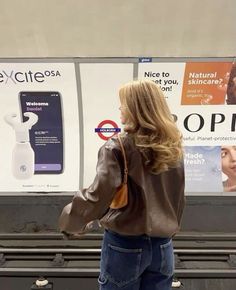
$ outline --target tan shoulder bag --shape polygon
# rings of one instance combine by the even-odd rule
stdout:
[[[114,197],[110,206],[111,209],[119,209],[125,207],[128,203],[128,184],[127,186],[128,172],[127,161],[124,147],[121,139],[119,133],[118,135],[118,139],[121,149],[123,157],[124,163],[124,173],[123,182],[116,192],[115,197]]]

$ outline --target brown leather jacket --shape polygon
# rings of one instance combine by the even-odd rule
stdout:
[[[98,154],[97,173],[93,183],[89,188],[76,193],[71,204],[64,208],[59,221],[60,230],[73,233],[86,231],[86,226],[91,220],[99,219],[104,228],[126,235],[137,235],[146,234],[150,236],[163,237],[173,237],[179,228],[185,202],[184,191],[184,168],[182,162],[178,167],[157,175],[152,174],[144,167],[140,153],[135,146],[132,138],[127,135],[121,139],[126,151],[128,167],[128,187],[129,191],[128,200],[128,205],[120,209],[111,209],[109,208],[117,189],[122,184],[123,170],[123,158],[117,137],[112,138],[101,147]]]

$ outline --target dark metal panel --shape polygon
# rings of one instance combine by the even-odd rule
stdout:
[[[68,195],[64,195],[63,193],[57,195],[55,194],[33,194],[23,195],[19,194],[13,195],[0,196],[0,233],[21,233],[58,232],[58,218],[60,214],[62,209],[67,203],[71,201],[73,194]]]
[[[182,285],[183,286],[179,289],[192,290],[235,290],[236,288],[236,279],[196,279],[190,278],[192,279],[178,279],[181,281]]]
[[[63,278],[47,277],[48,281],[53,283],[53,290],[89,290],[98,290],[98,286],[97,277],[89,277],[85,278],[81,277],[77,278],[72,277],[70,278]],[[0,290],[30,290],[32,285],[38,277],[36,276],[34,277],[0,277]]]
[[[64,205],[71,201],[73,193],[59,193],[37,194],[35,193],[22,195],[20,194],[0,196],[0,234],[3,233],[58,233],[58,218]],[[187,201],[182,222],[182,232],[214,232],[223,233],[236,232],[236,226],[235,222],[236,218],[236,196],[223,196],[187,196]]]
[[[180,278],[182,285],[180,289],[191,290],[235,290],[236,288],[236,279],[232,279],[228,278],[224,279],[213,279],[205,278],[207,279],[187,278],[189,279],[184,278]],[[47,277],[48,281],[52,282],[53,286],[53,290],[89,290],[87,289],[97,290],[99,289],[97,279],[97,277],[79,278],[63,278]],[[30,290],[33,283],[39,277],[0,277],[0,290]]]
[[[211,232],[236,232],[236,226],[235,222],[236,218],[236,196],[198,196],[188,196],[183,218],[182,223],[182,231]]]

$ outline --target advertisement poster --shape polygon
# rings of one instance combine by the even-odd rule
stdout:
[[[183,87],[182,92],[181,105],[224,105],[226,102],[226,92],[229,79],[230,71],[233,63],[227,62],[223,63],[211,62],[206,63],[202,62],[200,63],[186,63],[184,79]]]
[[[2,166],[0,173],[0,192],[47,192],[74,191],[78,189],[79,163],[79,129],[78,106],[77,89],[74,64],[68,63],[1,63],[0,68],[0,101],[1,105],[0,120],[0,131],[1,139],[0,162]]]
[[[185,158],[184,162],[185,166],[185,173],[186,189],[185,187],[186,192],[195,192],[197,187],[197,191],[208,192],[218,192],[223,190],[222,176],[221,171],[221,146],[185,146]]]
[[[186,192],[191,193],[204,194],[208,193],[223,194],[231,194],[236,192],[236,133],[236,64],[232,62],[190,62],[186,63],[139,63],[138,79],[149,79],[160,85],[172,113],[183,136],[185,151]]]

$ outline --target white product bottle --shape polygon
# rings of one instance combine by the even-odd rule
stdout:
[[[19,122],[16,120],[17,114],[9,114],[5,116],[5,120],[15,131],[16,139],[16,143],[12,155],[12,172],[15,178],[20,179],[28,179],[32,177],[34,173],[35,154],[30,144],[29,139],[29,131],[33,125],[37,123],[39,117],[34,113],[28,112],[23,115],[29,118],[26,122]]]

